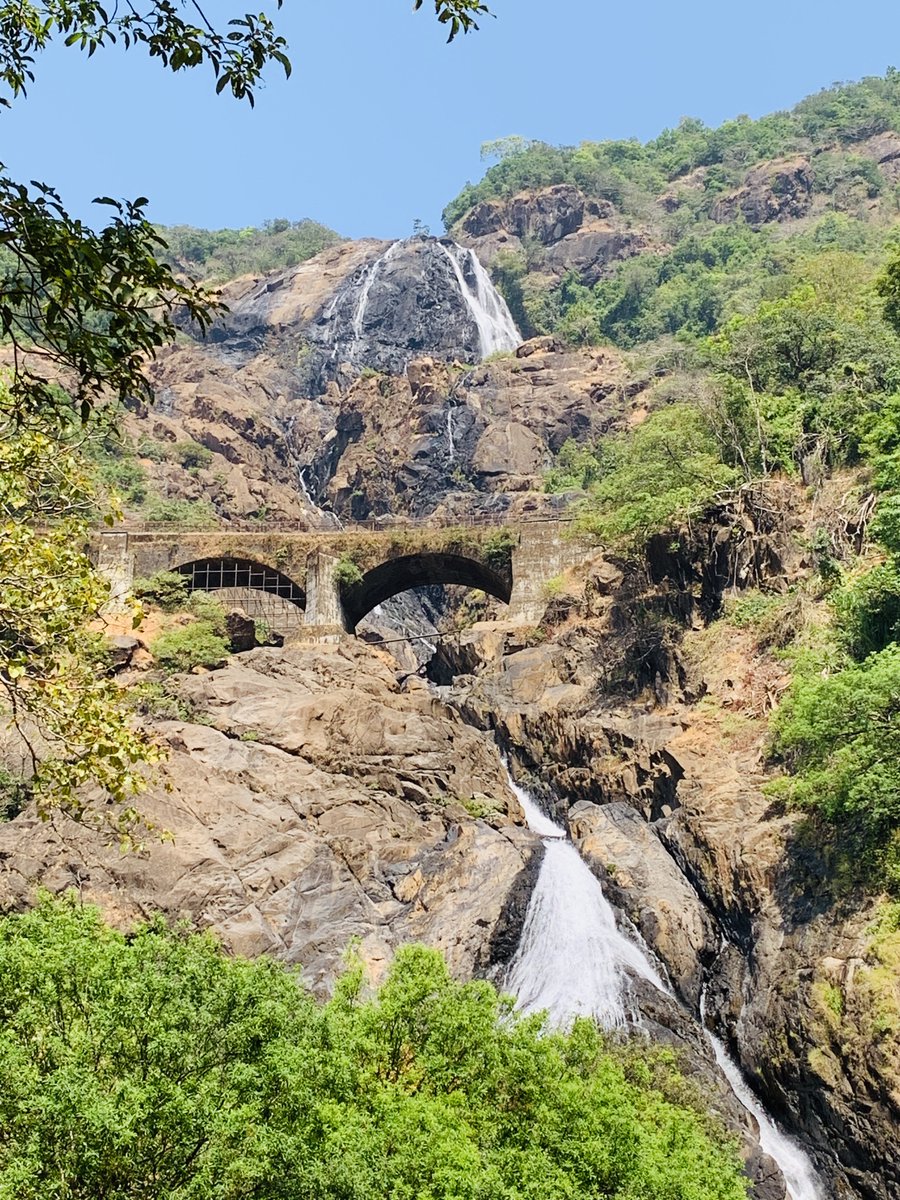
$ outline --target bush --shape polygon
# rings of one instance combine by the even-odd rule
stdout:
[[[191,593],[187,607],[192,614],[199,619],[209,624],[217,635],[226,637],[226,615],[225,610],[220,601],[213,595],[200,589]]]
[[[346,552],[340,556],[333,570],[333,579],[341,591],[348,591],[362,582],[363,574],[358,565]]]
[[[197,667],[215,668],[223,665],[230,652],[230,646],[209,621],[197,621],[189,625],[166,630],[151,644],[151,652],[160,666],[169,671],[187,672]]]
[[[28,781],[0,766],[0,822],[12,820],[21,813],[31,798],[32,792],[31,786]]]
[[[798,674],[773,718],[773,755],[792,772],[769,789],[860,836],[870,848],[890,858],[895,852],[892,847],[900,820],[900,649],[895,644],[833,675]],[[900,871],[894,881],[900,886]]]
[[[850,655],[859,660],[883,649],[891,642],[900,641],[900,567],[895,559],[870,570],[858,578],[835,591],[832,597],[838,634]]]
[[[149,501],[144,510],[144,515],[148,522],[156,524],[166,524],[185,529],[205,529],[217,524],[218,519],[212,506],[207,501],[191,501],[179,499],[165,499],[157,497]]]
[[[172,688],[171,683],[163,683],[148,681],[143,681],[128,688],[127,698],[134,711],[140,715],[165,720],[191,721],[202,724],[201,716],[190,703],[178,695]]]
[[[163,1197],[347,1200],[423,1197],[433,1200],[604,1197],[614,1200],[745,1200],[747,1182],[732,1144],[700,1111],[669,1050],[609,1045],[591,1022],[579,1021],[570,1034],[542,1033],[539,1020],[516,1020],[488,982],[456,983],[437,953],[415,945],[401,948],[376,995],[363,993],[361,966],[353,966],[327,1004],[318,1004],[303,990],[295,972],[276,963],[225,956],[211,937],[169,927],[158,917],[126,934],[112,930],[74,897],[0,919],[0,1194],[22,1200],[158,1200]]]
[[[140,463],[132,459],[123,457],[110,459],[101,465],[98,472],[101,482],[106,488],[119,494],[127,502],[137,505],[142,504],[146,498],[147,492],[146,473]]]
[[[206,447],[191,440],[177,443],[172,447],[173,458],[185,469],[196,469],[208,467],[213,460],[213,453]]]
[[[517,535],[508,529],[502,529],[489,535],[484,541],[482,551],[486,564],[495,570],[502,570],[509,567],[512,553],[518,543]]]
[[[159,442],[143,435],[138,442],[136,452],[139,457],[148,459],[153,462],[158,464],[169,460],[173,452],[173,448],[170,444]]]
[[[138,599],[147,601],[164,611],[182,611],[187,607],[189,600],[189,582],[186,576],[178,572],[160,571],[150,577],[136,580],[133,586],[133,593]]]

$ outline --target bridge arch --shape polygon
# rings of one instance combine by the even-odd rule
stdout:
[[[187,578],[189,591],[204,591],[220,594],[223,601],[241,608],[253,619],[264,621],[275,632],[285,635],[293,631],[303,623],[306,600],[305,590],[293,580],[275,568],[254,560],[231,557],[214,557],[189,561],[178,566],[174,569]]]
[[[424,552],[389,559],[367,571],[359,582],[346,589],[342,595],[342,603],[347,631],[353,632],[357,624],[379,604],[400,593],[416,587],[443,584],[454,584],[481,590],[505,603],[509,603],[512,590],[511,573],[507,570],[497,570],[476,559],[449,552]]]

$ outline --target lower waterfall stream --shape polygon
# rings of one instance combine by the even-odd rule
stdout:
[[[623,1029],[641,1019],[629,996],[629,971],[671,998],[672,994],[641,947],[618,930],[614,911],[599,882],[568,837],[566,830],[548,818],[531,796],[508,776],[510,786],[520,803],[530,830],[543,839],[544,855],[528,906],[518,947],[504,979],[504,988],[515,996],[519,1010],[529,1013],[546,1010],[553,1025],[566,1026],[577,1016],[592,1017],[606,1029]],[[701,1001],[701,1023],[716,1060],[735,1097],[758,1125],[760,1146],[779,1166],[786,1184],[789,1200],[826,1200],[811,1162],[801,1147],[779,1129],[753,1093],[723,1044],[705,1025],[705,1004]]]

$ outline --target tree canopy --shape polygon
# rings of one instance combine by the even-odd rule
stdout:
[[[0,1200],[374,1200],[745,1200],[747,1184],[730,1139],[701,1111],[697,1095],[678,1072],[671,1051],[609,1045],[591,1022],[579,1021],[569,1035],[544,1031],[540,1019],[517,1020],[489,983],[456,983],[438,954],[417,945],[401,948],[377,994],[366,991],[359,963],[351,967],[326,1005],[316,1004],[289,969],[272,962],[226,958],[212,939],[154,919],[123,936],[73,898],[0,920]]]

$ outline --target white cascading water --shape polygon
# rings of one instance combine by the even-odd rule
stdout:
[[[731,1057],[724,1044],[706,1025],[706,994],[704,989],[700,1004],[701,1021],[705,1034],[713,1049],[717,1064],[725,1076],[735,1096],[758,1125],[760,1148],[778,1164],[785,1180],[790,1200],[823,1200],[823,1192],[811,1162],[800,1146],[780,1130],[753,1093],[738,1066]]]
[[[486,358],[495,353],[514,350],[522,341],[507,305],[492,283],[488,274],[473,250],[462,247],[455,243],[448,245],[441,241],[440,245],[451,263],[462,295],[478,330],[481,359]],[[474,281],[474,288],[470,285],[466,277],[468,272]]]
[[[356,350],[358,345],[362,341],[366,313],[370,292],[375,281],[381,271],[394,255],[403,242],[393,242],[385,252],[365,268],[355,309],[351,321],[352,339],[350,347],[351,353]]]
[[[642,951],[618,930],[613,910],[598,881],[569,840],[564,829],[547,818],[531,797],[510,778],[510,785],[522,805],[529,828],[544,839],[544,857],[528,908],[519,945],[508,971],[504,986],[517,998],[519,1010],[526,1012],[547,1011],[551,1022],[564,1028],[577,1016],[594,1017],[604,1028],[624,1028],[628,1022],[628,972],[643,978],[663,993],[668,990]]]
[[[453,412],[452,408],[448,408],[447,413],[447,425],[448,453],[449,461],[453,463],[455,456],[455,447],[453,429]]]
[[[629,1022],[628,973],[644,979],[666,995],[672,995],[640,947],[626,938],[616,927],[614,912],[599,883],[561,827],[545,815],[530,795],[508,776],[510,786],[522,806],[529,829],[543,839],[544,857],[528,907],[519,945],[503,983],[516,998],[518,1010],[528,1013],[547,1010],[551,1024],[565,1028],[577,1016],[591,1016],[607,1029],[623,1029]],[[701,1022],[718,1064],[738,1101],[758,1123],[760,1148],[774,1160],[782,1172],[790,1200],[823,1200],[823,1193],[811,1163],[804,1151],[781,1131],[759,1103],[720,1040],[705,1026],[705,992],[701,999]]]
[[[450,262],[463,300],[476,326],[479,342],[479,357],[483,359],[497,352],[514,350],[522,341],[506,303],[494,287],[487,272],[474,252],[457,244],[437,241],[436,245]],[[385,267],[406,243],[402,240],[394,242],[377,258],[365,266],[357,279],[349,287],[356,292],[352,315],[349,322],[349,339],[342,338],[340,347],[335,343],[332,356],[341,355],[349,361],[355,361],[358,354],[366,350],[365,325],[371,290]],[[332,298],[323,313],[323,319],[332,319],[348,288],[342,287]]]

